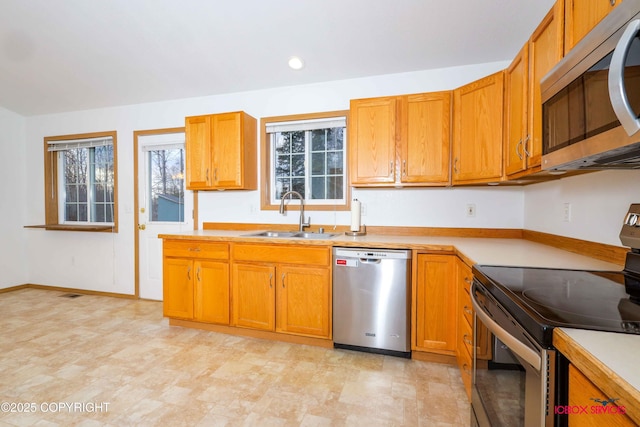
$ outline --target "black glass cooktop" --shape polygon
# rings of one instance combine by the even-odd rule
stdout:
[[[551,347],[553,327],[565,327],[627,333],[640,334],[640,278],[624,272],[606,272],[522,267],[475,266],[473,270],[475,277],[504,308],[541,344],[547,347]]]

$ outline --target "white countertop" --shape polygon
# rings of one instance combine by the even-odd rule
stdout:
[[[355,237],[347,236],[342,233],[330,239],[320,241],[293,239],[281,239],[246,236],[259,231],[211,230],[198,230],[172,234],[170,236],[184,239],[193,237],[198,238],[216,240],[241,240],[249,242],[307,244],[318,244],[336,246],[358,246],[382,248],[384,247],[399,248],[458,251],[472,263],[490,265],[582,269],[609,271],[616,271],[621,270],[621,266],[611,263],[580,255],[546,245],[522,239],[494,238],[475,238],[436,236],[412,236],[378,235],[371,234]],[[329,234],[332,230],[326,230]]]

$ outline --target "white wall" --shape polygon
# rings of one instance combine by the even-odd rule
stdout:
[[[1,245],[4,266],[0,287],[23,282],[127,294],[134,293],[134,286],[133,131],[184,126],[184,116],[239,110],[243,110],[257,118],[279,115],[349,109],[349,99],[451,89],[504,68],[507,62],[469,66],[248,92],[33,117],[25,119],[0,110],[0,125],[8,122],[0,143],[0,155],[21,161],[7,162],[5,181],[9,178],[16,185],[1,190],[4,218],[11,243]],[[602,172],[524,187],[485,187],[405,189],[354,189],[353,195],[364,203],[366,212],[362,223],[373,225],[440,227],[524,228],[616,245],[620,219],[635,196],[634,184],[639,172],[627,172]],[[23,224],[43,224],[44,218],[43,137],[48,136],[101,131],[116,130],[118,134],[118,172],[119,230],[117,234],[47,231],[40,229],[22,230]],[[259,211],[260,197],[258,191],[242,192],[200,192],[200,222],[223,222],[297,223],[297,211],[282,217],[277,211]],[[311,211],[312,224],[349,224],[349,212]],[[561,211],[564,202],[572,203],[573,222],[563,222]],[[476,217],[466,217],[466,204],[476,204]],[[17,210],[7,210],[5,200],[18,200]],[[24,148],[11,143],[13,139],[26,142]],[[13,180],[16,175],[25,178]]]
[[[27,180],[28,195],[24,203],[25,224],[40,224],[44,223],[43,186],[43,137],[48,136],[114,130],[118,131],[118,172],[119,230],[117,234],[52,231],[37,229],[27,230],[28,283],[128,294],[134,293],[134,232],[135,216],[133,210],[133,131],[183,126],[185,116],[230,111],[243,110],[257,118],[280,115],[349,109],[349,99],[452,89],[507,67],[506,61],[462,67],[382,76],[325,83],[119,107],[31,117],[27,118],[26,155],[29,160]],[[448,227],[491,227],[522,228],[523,190],[517,189],[479,187],[463,189],[356,190],[353,194],[367,205],[367,215],[363,218],[364,224]],[[298,222],[294,211],[285,217],[273,211],[259,211],[259,192],[220,192],[200,193],[200,220],[215,222]],[[349,224],[347,212],[322,212],[312,211],[312,223]],[[467,218],[464,212],[467,203],[476,203],[477,217]]]
[[[564,236],[619,246],[623,246],[618,237],[622,225],[622,221],[631,203],[640,203],[640,171],[601,171],[588,174],[559,179],[561,180],[524,187],[524,228]],[[564,203],[571,204],[571,221],[564,221]]]
[[[0,170],[0,210],[1,214],[0,223],[0,289],[23,284],[27,281],[25,232],[24,228],[25,208],[27,198],[25,134],[26,122],[24,118],[0,107],[0,159],[2,159],[2,166]]]

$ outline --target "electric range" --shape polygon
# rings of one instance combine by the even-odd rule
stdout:
[[[553,346],[553,328],[560,327],[605,331],[640,335],[640,204],[632,204],[624,219],[620,237],[623,245],[630,247],[623,271],[595,271],[568,269],[477,265],[473,267],[474,280],[471,290],[471,301],[476,314],[474,330],[475,342],[479,342],[479,329],[485,327],[491,332],[497,346],[508,349],[514,357],[517,369],[490,360],[488,364],[474,355],[472,401],[472,426],[511,426],[516,425],[553,427],[568,425],[567,416],[558,413],[555,408],[566,404],[568,387],[568,362]]]

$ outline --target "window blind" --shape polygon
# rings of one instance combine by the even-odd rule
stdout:
[[[106,146],[113,146],[113,138],[109,136],[110,137],[102,137],[81,139],[69,140],[60,140],[48,141],[47,146],[47,151],[51,152],[82,148],[88,148]]]
[[[323,129],[330,128],[338,128],[346,126],[346,117],[334,117],[332,118],[328,118],[305,120],[280,122],[266,123],[265,128],[267,133],[302,131]]]

